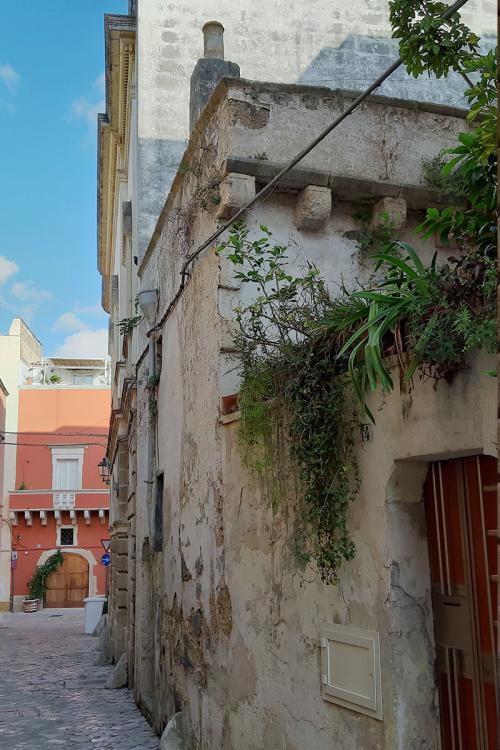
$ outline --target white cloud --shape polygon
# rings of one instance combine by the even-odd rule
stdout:
[[[0,65],[0,80],[12,94],[16,89],[20,82],[20,76],[18,72],[9,64]]]
[[[10,289],[10,295],[20,302],[13,305],[11,303],[11,308],[29,324],[33,318],[45,301],[53,299],[53,295],[48,291],[40,288],[35,285],[33,281],[27,279],[27,281],[14,283]]]
[[[102,97],[104,97],[105,91],[105,74],[103,71],[95,80],[93,84],[93,87],[99,92]]]
[[[77,304],[74,308],[75,312],[79,314],[92,315],[105,315],[104,310],[100,304],[90,305],[81,305]]]
[[[62,344],[57,347],[53,355],[56,357],[79,358],[100,358],[107,357],[108,351],[108,330],[104,328],[99,329],[79,332],[69,335]]]
[[[0,284],[4,284],[12,275],[16,274],[19,270],[19,266],[14,262],[3,256],[0,256]]]
[[[96,126],[97,114],[105,109],[105,103],[103,99],[96,102],[90,102],[86,97],[82,97],[73,101],[71,107],[71,112],[74,118],[83,120],[90,126]]]
[[[72,312],[65,312],[58,317],[53,326],[53,331],[83,331],[89,327]]]
[[[89,129],[89,133],[96,128],[97,114],[105,111],[105,74],[101,73],[95,80],[92,85],[95,93],[92,97],[88,98],[84,96],[74,100],[71,105],[70,115],[70,119],[82,120],[86,123]]]
[[[35,285],[33,281],[28,280],[24,282],[15,282],[12,286],[10,291],[11,295],[23,302],[34,304],[38,305],[44,301],[53,298],[53,295],[49,291],[41,289]]]

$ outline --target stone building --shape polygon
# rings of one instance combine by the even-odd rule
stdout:
[[[356,559],[344,567],[340,588],[302,580],[290,555],[291,514],[272,511],[258,482],[242,467],[237,438],[238,411],[233,411],[239,384],[232,357],[231,324],[234,308],[252,292],[241,286],[225,260],[208,247],[189,268],[187,284],[179,291],[185,259],[355,99],[351,91],[307,85],[302,75],[327,47],[328,29],[298,35],[294,55],[268,43],[280,21],[271,15],[253,37],[251,50],[235,35],[230,57],[246,75],[282,81],[269,83],[215,74],[199,80],[211,65],[200,64],[192,80],[192,113],[200,92],[212,94],[196,120],[181,160],[181,137],[188,138],[189,75],[195,63],[190,40],[213,15],[206,3],[181,13],[177,7],[139,1],[136,17],[106,17],[107,111],[99,123],[99,266],[103,279],[103,306],[110,314],[113,399],[108,451],[116,489],[111,501],[112,545],[110,624],[115,661],[127,653],[129,678],[140,707],[158,730],[178,724],[188,748],[237,750],[305,747],[326,750],[335,743],[343,749],[439,748],[440,723],[447,721],[457,733],[465,701],[456,668],[436,673],[435,621],[440,617],[431,595],[435,579],[423,500],[425,492],[449,511],[453,505],[452,476],[461,476],[463,497],[478,487],[490,515],[495,456],[494,383],[483,374],[491,366],[481,354],[449,387],[416,382],[411,406],[404,415],[398,391],[388,397],[374,429],[357,442],[362,485],[349,520],[357,547]],[[429,262],[435,250],[445,260],[448,250],[413,235],[426,207],[443,200],[426,185],[422,163],[453,143],[457,133],[468,129],[458,90],[448,83],[448,103],[408,101],[404,84],[386,96],[374,96],[304,159],[268,197],[244,217],[253,237],[262,223],[272,228],[275,239],[294,247],[301,260],[315,262],[332,286],[367,274],[357,242],[359,208],[375,217],[386,209],[402,234]],[[495,684],[493,664],[494,637],[468,646],[484,663],[472,680],[476,699],[468,702],[478,747],[486,749]],[[360,48],[358,18],[378,18],[379,4],[358,3],[340,13],[335,43]],[[229,33],[243,17],[238,4],[215,11]],[[494,587],[489,587],[494,568],[483,570],[482,586],[490,606],[486,627],[493,628]],[[464,586],[447,576],[448,601],[461,606]],[[452,718],[438,696],[438,680],[448,680]],[[480,542],[489,550],[497,524],[489,517]],[[455,661],[460,646],[444,644]],[[329,18],[331,11],[318,3],[317,14]],[[437,475],[440,494],[427,489]],[[369,31],[371,36],[387,32],[384,24]],[[325,59],[327,85],[334,75]],[[167,46],[183,43],[182,54]],[[454,561],[445,555],[447,572]],[[376,410],[380,396],[371,397]]]

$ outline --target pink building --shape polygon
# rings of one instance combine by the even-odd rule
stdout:
[[[106,593],[106,567],[100,562],[104,550],[102,541],[109,537],[109,488],[99,476],[98,465],[105,453],[110,410],[110,395],[107,364],[102,360],[76,360],[44,359],[42,363],[31,367],[19,389],[15,485],[9,491],[9,509],[12,532],[12,551],[18,555],[12,571],[11,589],[15,608],[19,609],[27,591],[27,584],[36,566],[43,563],[59,548],[64,554],[63,566],[49,577],[44,605],[50,607],[81,607],[86,596]]]

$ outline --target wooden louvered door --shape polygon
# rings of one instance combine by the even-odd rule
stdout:
[[[425,484],[425,500],[432,588],[441,722],[442,750],[497,750],[496,694],[498,690],[495,659],[498,634],[497,609],[497,543],[496,460],[485,455],[432,463]]]
[[[89,566],[87,560],[80,555],[71,553],[65,553],[62,565],[48,577],[46,589],[45,602],[45,607],[84,607],[83,599],[88,596]]]

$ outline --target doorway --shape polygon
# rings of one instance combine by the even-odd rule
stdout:
[[[496,460],[487,456],[473,457],[438,462],[430,464],[424,491],[432,589],[442,741],[442,750],[497,750],[496,694],[498,689],[495,663],[498,628],[496,619],[498,566],[497,545]]]
[[[63,553],[63,564],[47,578],[45,601],[44,605],[49,608],[62,607],[84,607],[84,599],[88,596],[89,584],[89,563],[82,555],[71,553]]]

